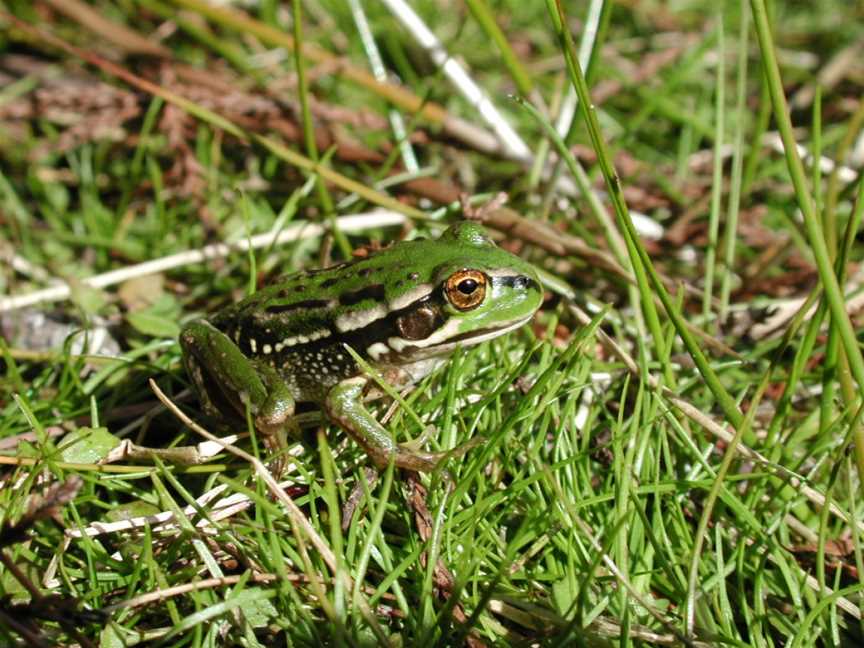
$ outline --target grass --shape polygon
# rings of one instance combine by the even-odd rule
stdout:
[[[6,2],[0,11],[0,313],[0,464],[0,645],[642,645],[850,646],[862,643],[862,357],[859,339],[861,183],[857,150],[864,112],[860,98],[860,9],[842,2],[809,3],[613,3],[417,2],[414,10],[468,75],[437,66],[399,3],[261,3],[250,9],[223,9],[199,0]],[[455,355],[413,391],[374,404],[376,415],[401,442],[420,438],[430,450],[449,450],[482,436],[484,442],[429,476],[390,470],[370,479],[368,458],[340,431],[309,411],[278,486],[262,462],[269,460],[257,437],[236,439],[202,413],[180,365],[176,335],[183,322],[218,309],[289,271],[328,264],[408,236],[435,236],[461,215],[461,193],[505,246],[536,263],[548,287],[547,300],[530,327]],[[472,84],[489,96],[482,110],[464,98]],[[502,189],[509,194],[507,209],[482,209]],[[563,105],[575,109],[573,123],[558,120]]]

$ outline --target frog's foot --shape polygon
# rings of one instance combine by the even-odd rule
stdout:
[[[349,433],[356,442],[360,444],[379,469],[383,470],[392,462],[399,468],[422,472],[433,472],[442,461],[461,456],[483,440],[479,438],[451,451],[434,453],[423,452],[416,449],[416,441],[407,445],[397,445],[388,432],[362,404],[362,394],[366,379],[362,378],[353,378],[344,381],[333,387],[325,400],[324,406],[329,418]]]
[[[278,427],[268,431],[260,427],[256,418],[256,427],[261,433],[261,438],[266,452],[265,453],[269,460],[269,468],[271,473],[274,477],[279,478],[283,476],[287,463],[287,457],[286,452],[288,448],[288,444],[287,435],[284,428]]]
[[[424,452],[416,449],[417,440],[404,444],[398,445],[387,439],[390,443],[377,445],[368,437],[362,438],[354,437],[373,461],[378,469],[384,471],[392,460],[396,467],[418,472],[433,472],[450,459],[459,458],[478,445],[483,441],[482,437],[477,437],[466,443],[448,451],[434,452]]]
[[[469,451],[483,442],[483,437],[475,437],[466,443],[447,451],[435,452],[423,452],[415,449],[417,440],[413,441],[408,444],[402,444],[397,447],[394,460],[397,467],[423,472],[432,472],[441,464],[445,463],[449,460],[464,456]],[[382,457],[385,467],[390,459],[390,452]]]
[[[253,362],[254,369],[266,389],[266,397],[253,408],[255,429],[261,433],[261,438],[268,453],[273,455],[273,460],[270,466],[270,472],[277,477],[282,476],[288,461],[287,455],[289,434],[296,436],[299,429],[294,418],[294,400],[288,387],[273,367],[263,362]]]
[[[434,425],[431,424],[426,426],[418,437],[407,442],[400,444],[401,448],[407,451],[418,451],[436,434],[437,430]]]
[[[270,397],[254,418],[254,427],[259,431],[268,455],[272,456],[271,473],[278,478],[283,475],[288,461],[287,450],[289,446],[289,436],[297,436],[299,429],[293,416],[294,412],[294,403],[285,399],[277,392],[274,397]]]

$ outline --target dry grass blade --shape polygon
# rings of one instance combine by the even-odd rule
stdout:
[[[403,213],[415,218],[424,218],[423,213],[339,173],[320,163],[315,162],[270,138],[254,134],[248,134],[234,124],[220,116],[195,104],[184,98],[130,72],[124,68],[97,55],[74,46],[45,30],[33,26],[8,13],[0,12],[0,16],[34,37],[61,49],[122,80],[134,87],[178,106],[199,118],[208,121],[214,126],[222,129],[230,134],[243,140],[252,140],[298,168],[320,175],[325,180],[333,183],[347,191],[355,193],[380,206]]]
[[[349,574],[338,568],[336,557],[326,542],[318,533],[303,513],[279,485],[265,465],[258,459],[237,447],[226,443],[200,426],[183,413],[161,390],[152,378],[149,383],[152,390],[157,397],[183,424],[210,441],[222,445],[224,449],[252,465],[255,473],[266,485],[271,494],[285,506],[293,527],[302,532],[302,536],[312,544],[335,576],[343,581],[343,585],[349,592],[353,587],[353,582]],[[363,597],[360,601],[360,610],[372,630],[383,645],[390,645],[367,601]],[[313,586],[319,590],[319,602],[333,619],[336,613],[329,607],[328,600],[316,573],[311,569],[306,572]]]
[[[80,0],[45,0],[47,4],[55,8],[91,31],[97,34],[115,46],[130,54],[140,54],[159,57],[170,57],[170,50],[149,39],[143,37],[133,30],[108,19]]]

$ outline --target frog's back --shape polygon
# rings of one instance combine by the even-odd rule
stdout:
[[[422,246],[422,242],[404,243],[361,260],[336,265],[325,269],[299,272],[282,278],[258,291],[253,295],[221,311],[210,323],[233,340],[246,356],[271,365],[282,375],[296,399],[302,401],[320,401],[332,385],[360,373],[357,364],[345,348],[346,343],[369,362],[375,363],[374,347],[392,335],[394,319],[399,317],[400,306],[408,306],[405,293],[429,292],[429,279],[410,265],[411,252]]]

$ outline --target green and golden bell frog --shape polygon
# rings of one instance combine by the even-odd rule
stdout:
[[[466,347],[505,334],[528,322],[541,305],[543,292],[537,274],[531,264],[497,247],[480,224],[466,221],[451,226],[438,239],[403,241],[360,260],[286,276],[209,319],[187,323],[180,335],[184,365],[207,412],[242,418],[249,407],[256,429],[269,439],[285,439],[285,431],[292,428],[295,402],[314,402],[362,447],[379,468],[393,460],[398,467],[429,472],[446,453],[422,453],[398,444],[361,402],[369,378],[345,347],[350,347],[391,384],[400,388],[420,381],[458,346]]]

